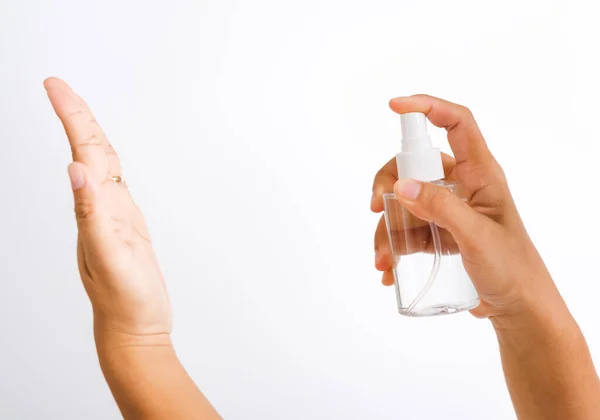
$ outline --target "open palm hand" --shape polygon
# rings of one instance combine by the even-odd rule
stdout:
[[[74,162],[68,167],[75,198],[75,210],[78,228],[78,262],[82,280],[93,307],[96,334],[113,332],[135,337],[171,333],[171,309],[166,287],[156,259],[143,215],[133,201],[122,176],[119,159],[85,102],[63,81],[55,78],[48,78],[44,84],[53,107],[64,127],[71,147]]]

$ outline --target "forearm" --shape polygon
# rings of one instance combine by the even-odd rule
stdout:
[[[168,334],[142,338],[122,336],[118,334],[96,333],[96,340],[101,368],[113,395],[125,419],[190,419],[207,420],[220,419],[220,417],[187,374],[177,357]]]
[[[546,296],[539,296],[535,309],[531,309],[509,318],[503,317],[492,320],[498,337],[504,371],[509,391],[519,419],[568,419],[572,420],[597,418],[600,414],[600,385],[587,344],[578,326],[557,291],[553,290]]]

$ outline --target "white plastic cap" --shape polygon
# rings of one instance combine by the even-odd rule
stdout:
[[[396,155],[396,159],[399,179],[403,179],[410,178],[425,182],[437,180],[444,178],[444,174],[440,149],[432,146],[431,139],[427,131],[427,121],[426,116],[422,113],[413,112],[400,115],[402,136],[402,147],[401,152]]]

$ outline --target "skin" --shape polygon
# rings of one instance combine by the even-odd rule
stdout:
[[[452,252],[461,252],[465,266],[483,301],[473,315],[491,320],[498,338],[507,384],[518,416],[522,419],[592,419],[600,410],[600,384],[584,339],[525,230],[512,199],[502,170],[489,151],[471,113],[464,107],[424,95],[393,99],[389,104],[396,113],[424,112],[433,124],[446,128],[455,158],[445,155],[443,159],[447,179],[462,182],[467,202],[443,188],[408,180],[398,180],[394,160],[390,161],[378,172],[374,183],[371,209],[378,213],[383,211],[382,194],[394,192],[404,207],[418,218],[438,224]],[[52,77],[43,82],[53,107],[64,127],[71,147],[73,162],[68,169],[74,196],[76,217],[79,234],[77,254],[81,277],[93,308],[95,340],[101,368],[113,395],[125,419],[221,419],[218,414],[187,374],[177,357],[170,338],[172,319],[169,297],[152,246],[143,216],[133,201],[125,183],[113,180],[122,175],[119,159],[86,104],[61,80]],[[375,233],[376,268],[383,271],[383,284],[393,284],[389,246],[383,218]],[[429,252],[430,241],[424,235],[423,250],[409,250]],[[422,228],[417,225],[402,228]]]
[[[567,308],[543,262],[527,233],[511,196],[503,171],[490,152],[471,112],[465,107],[425,95],[391,99],[390,106],[396,113],[423,112],[435,126],[445,128],[454,157],[443,156],[446,179],[461,183],[466,202],[444,188],[407,179],[398,180],[395,160],[390,160],[377,174],[374,181],[371,208],[376,214],[383,211],[383,194],[393,192],[404,207],[415,216],[428,222],[435,222],[455,239],[466,269],[481,298],[480,306],[471,311],[477,317],[490,319],[497,335],[506,381],[519,419],[591,419],[600,416],[600,384],[582,333]],[[383,272],[382,283],[387,286],[394,284],[389,244],[384,221],[382,217],[375,232],[375,267]],[[427,252],[427,240],[422,251]]]
[[[76,220],[79,232],[77,254],[82,281],[92,304],[94,319],[94,335],[100,363],[104,376],[125,419],[193,419],[212,420],[221,418],[188,375],[178,359],[171,342],[172,318],[170,303],[164,280],[158,265],[142,213],[133,201],[126,185],[113,180],[113,176],[121,176],[121,167],[118,157],[86,104],[62,80],[51,78],[44,82],[50,101],[66,132],[73,156],[73,162],[68,169],[74,194]]]

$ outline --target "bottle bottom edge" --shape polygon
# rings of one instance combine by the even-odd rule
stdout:
[[[416,308],[409,313],[406,308],[399,308],[399,313],[404,316],[413,317],[427,317],[453,314],[462,312],[476,308],[480,303],[480,298],[475,299],[470,301],[457,304],[443,304],[421,308]]]

